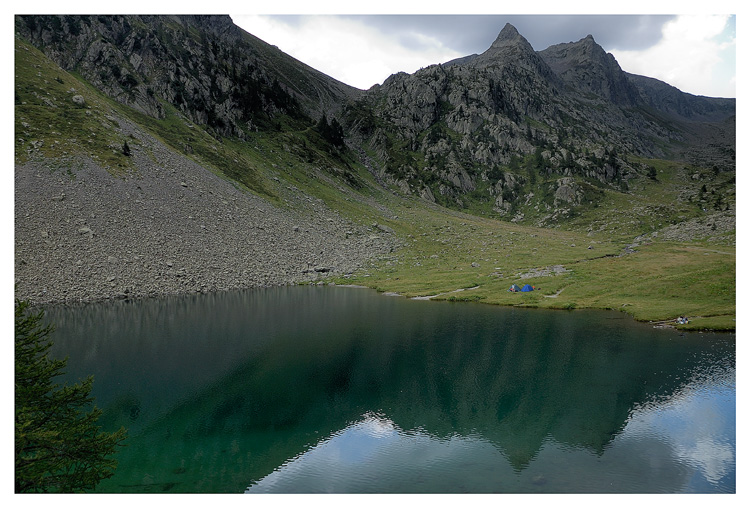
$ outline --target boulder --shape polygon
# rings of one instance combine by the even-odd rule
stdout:
[[[554,206],[556,207],[562,203],[573,205],[579,205],[583,196],[583,193],[580,187],[572,177],[565,177],[560,179],[556,183],[557,187],[554,194]]]

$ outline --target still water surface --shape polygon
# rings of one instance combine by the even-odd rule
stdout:
[[[681,334],[673,330],[658,330],[617,313],[504,308],[475,304],[404,300],[358,288],[290,287],[153,300],[48,308],[45,317],[56,325],[54,354],[69,357],[67,378],[74,381],[93,373],[96,402],[104,411],[101,423],[107,431],[124,426],[129,429],[128,446],[119,452],[116,476],[99,484],[102,492],[394,493],[493,492],[736,492],[735,338],[733,334]]]

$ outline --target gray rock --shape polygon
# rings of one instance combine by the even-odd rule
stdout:
[[[377,229],[379,229],[381,231],[391,234],[395,234],[395,231],[390,227],[386,225],[380,224],[376,224]]]
[[[554,206],[557,207],[562,203],[570,205],[579,205],[582,199],[583,193],[580,187],[572,177],[564,177],[556,181],[557,188],[554,195]]]

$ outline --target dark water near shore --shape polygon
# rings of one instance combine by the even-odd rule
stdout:
[[[163,299],[47,309],[47,320],[56,325],[54,354],[68,357],[68,379],[75,380],[93,373],[96,402],[105,412],[100,423],[109,430],[123,426],[129,429],[128,446],[118,453],[119,467],[114,477],[99,484],[101,492],[578,492],[736,492],[735,341],[734,334],[681,334],[673,330],[658,330],[617,313],[502,308],[475,304],[404,300],[361,289],[321,287],[293,287]]]

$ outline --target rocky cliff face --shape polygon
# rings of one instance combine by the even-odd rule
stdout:
[[[324,117],[337,120],[336,151],[346,145],[382,183],[448,206],[466,207],[472,203],[488,203],[500,216],[517,217],[520,208],[550,211],[560,206],[580,206],[583,193],[602,185],[615,190],[627,190],[629,180],[646,170],[628,162],[628,155],[662,158],[680,157],[724,170],[734,169],[734,123],[725,121],[734,114],[734,100],[694,97],[650,78],[626,74],[591,36],[536,52],[515,28],[507,24],[486,52],[425,68],[413,74],[399,73],[367,91],[354,89],[318,72],[236,27],[227,16],[16,16],[16,31],[65,69],[74,70],[108,96],[157,119],[172,107],[219,139],[223,136],[245,139],[251,131],[291,128],[302,133]]]
[[[512,25],[506,24],[490,47],[472,62],[474,66],[482,68],[508,68],[538,76],[554,88],[559,89],[561,82],[539,55],[535,52],[530,44]]]
[[[359,141],[365,142],[381,158],[380,176],[397,184],[402,189],[451,205],[464,206],[468,195],[495,199],[495,212],[506,213],[520,197],[527,203],[539,180],[553,180],[551,190],[543,194],[547,202],[579,203],[578,199],[558,199],[557,190],[571,187],[555,180],[573,177],[619,189],[627,188],[627,181],[640,171],[626,162],[625,154],[662,158],[676,157],[680,144],[699,142],[695,127],[685,128],[684,121],[696,118],[715,120],[733,115],[734,103],[717,99],[694,99],[648,80],[624,73],[612,55],[607,53],[589,36],[577,42],[556,45],[537,53],[512,25],[506,25],[487,51],[420,70],[412,75],[395,74],[347,109],[348,131]],[[726,156],[719,167],[731,170],[734,161]]]
[[[463,205],[467,194],[480,192],[496,200],[495,212],[509,211],[509,203],[521,195],[520,188],[533,186],[536,180],[580,176],[620,188],[632,169],[612,154],[616,152],[656,156],[666,156],[657,140],[679,138],[680,134],[623,107],[633,108],[639,98],[638,92],[611,56],[606,54],[591,38],[537,53],[512,25],[506,25],[488,50],[481,54],[426,68],[411,75],[401,73],[390,77],[347,110],[350,132],[358,133],[383,160],[382,174],[396,182],[400,188],[423,195],[436,197],[445,204]]]
[[[640,99],[638,91],[628,79],[612,55],[604,51],[589,34],[587,37],[575,43],[565,43],[552,46],[538,54],[559,77],[569,86],[583,93],[590,93],[619,106],[636,106]]]
[[[246,132],[272,125],[274,117],[281,113],[306,123],[337,111],[348,97],[357,95],[359,91],[310,68],[236,27],[228,16],[16,16],[16,32],[28,40],[64,69],[78,72],[95,87],[114,99],[155,118],[163,118],[165,107],[175,107],[187,117],[220,135],[243,138]]]

